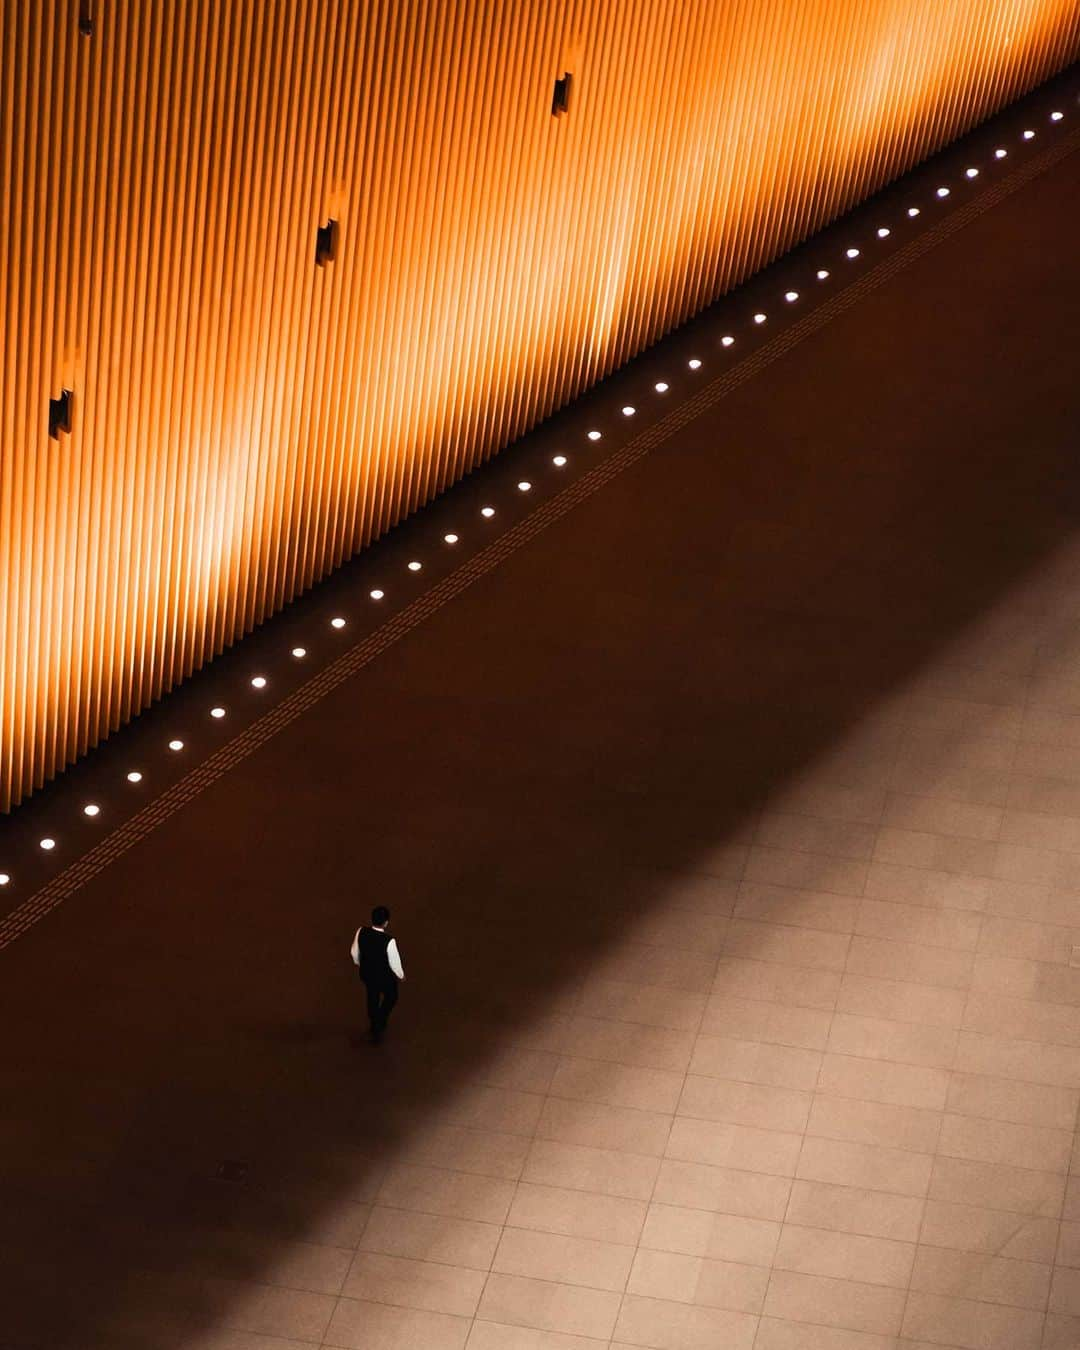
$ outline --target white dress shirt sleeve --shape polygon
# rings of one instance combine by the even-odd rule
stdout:
[[[399,951],[396,943],[396,939],[391,939],[386,949],[386,956],[391,969],[396,976],[400,979],[404,979],[404,972]]]

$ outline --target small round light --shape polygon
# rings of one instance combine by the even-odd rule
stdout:
[[[822,281],[828,279],[830,272],[826,269],[819,269],[816,274],[817,280]]]
[[[798,300],[799,295],[798,291],[790,290],[785,293],[784,298],[788,303],[792,303]]]
[[[346,621],[344,617],[336,616],[331,621],[331,626],[335,629],[343,629],[346,625]]]
[[[40,840],[39,844],[42,849],[46,851],[50,851],[55,848],[56,844],[55,840],[49,837],[47,837]]]
[[[860,249],[853,247],[849,247],[845,252],[845,256],[849,259],[854,259],[858,257],[860,253]]]
[[[415,573],[421,570],[422,566],[421,562],[417,560],[413,560],[408,563],[408,570],[409,570]]]
[[[920,208],[916,206],[912,206],[907,209],[907,214],[909,218],[916,218],[920,213]]]
[[[937,197],[943,199],[950,195],[950,188],[941,185],[936,191]]]
[[[444,536],[444,542],[449,545],[453,545],[459,542],[459,536],[455,533],[449,533]]]
[[[891,233],[889,227],[878,227],[877,233],[877,237],[881,239],[889,237]]]
[[[295,659],[302,659],[306,657],[307,653],[306,647],[298,646],[292,649],[291,654]]]
[[[181,751],[184,747],[184,742],[179,739],[173,739],[168,742],[168,747],[170,751],[177,752]]]
[[[1054,122],[1058,122],[1062,120],[1064,116],[1063,112],[1059,110],[1055,110],[1050,115],[1050,120]]]
[[[266,687],[267,681],[265,677],[258,675],[251,679],[250,683],[253,688],[261,690]]]
[[[973,166],[965,169],[965,176],[969,179],[975,179],[979,174],[979,169]]]
[[[628,417],[634,416],[636,412],[636,408],[631,405],[624,405],[621,410],[623,416]]]
[[[484,506],[481,510],[481,515],[484,517],[489,519],[494,516],[495,512],[494,508],[490,506]]]
[[[596,441],[600,439],[602,434],[599,430],[593,429],[587,433],[589,440]]]
[[[9,884],[11,880],[10,874],[4,872],[0,872],[0,886],[5,886]]]
[[[517,487],[520,492],[525,493],[530,492],[532,485],[528,480],[523,480],[518,482]]]
[[[692,358],[688,360],[688,368],[695,371],[701,368],[702,362],[699,358]]]
[[[567,456],[560,454],[553,456],[552,462],[556,467],[561,468],[567,464]]]
[[[1034,138],[1035,134],[1034,130],[1028,129],[1023,132],[1023,140],[1030,140]]]
[[[226,709],[220,706],[216,706],[210,709],[210,714],[214,719],[219,720],[226,716]]]
[[[654,384],[654,388],[656,392],[662,394],[667,392],[669,388],[668,382],[660,381]]]
[[[93,818],[100,814],[100,807],[94,803],[89,803],[84,806],[83,811],[86,816]]]
[[[370,591],[370,598],[377,601],[383,599],[385,592],[382,590],[377,588]]]
[[[130,771],[126,776],[128,782],[135,784],[142,781],[143,775],[140,771]]]
[[[727,348],[733,345],[735,340],[732,335],[724,335],[721,339],[721,345],[726,348]]]
[[[1008,153],[1007,149],[1003,147],[1000,147],[994,150],[995,158],[999,159],[1004,159]]]
[[[762,312],[756,312],[753,317],[755,324],[763,324],[767,318],[766,314]]]

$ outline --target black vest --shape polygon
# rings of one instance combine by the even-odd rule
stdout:
[[[374,984],[385,984],[395,982],[397,978],[390,967],[387,955],[387,949],[392,938],[389,933],[364,926],[359,930],[359,971],[361,979]]]

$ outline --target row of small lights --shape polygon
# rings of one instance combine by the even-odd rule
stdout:
[[[99,816],[102,808],[95,802],[87,802],[82,809],[84,815],[91,818]],[[58,841],[47,835],[39,840],[39,847],[48,853],[54,850]],[[262,674],[251,677],[250,684],[256,690],[264,690],[269,682]],[[185,742],[177,737],[167,742],[169,752],[178,753],[185,749]],[[210,717],[220,722],[228,712],[223,706],[214,706],[209,711]],[[551,463],[560,470],[568,464],[568,457],[561,453],[553,456]],[[304,646],[295,646],[290,655],[297,660],[303,660],[309,654]],[[331,629],[340,630],[347,626],[345,617],[336,616],[330,620]],[[852,262],[861,256],[859,247],[851,246],[845,250],[845,257]],[[128,783],[137,784],[143,780],[142,771],[132,770],[126,776]],[[377,602],[385,599],[385,591],[379,587],[369,591],[370,600]],[[494,506],[484,504],[479,513],[485,519],[492,519],[496,513]],[[450,547],[460,542],[459,534],[451,532],[443,536],[444,543]],[[941,185],[935,191],[936,198],[943,200],[951,196],[951,188]],[[662,395],[669,391],[670,385],[662,379],[654,384],[655,392]],[[519,492],[524,494],[532,491],[532,482],[522,479],[516,485]],[[414,574],[422,571],[423,563],[418,560],[410,560],[406,568]],[[628,403],[619,410],[625,418],[633,417],[638,410]],[[979,176],[980,170],[972,165],[963,172],[966,179],[973,180]],[[726,333],[720,340],[721,346],[728,349],[735,344],[735,337]],[[794,303],[800,298],[799,291],[789,290],[784,293],[786,303]],[[591,429],[586,433],[588,441],[597,442],[602,438],[601,430]],[[876,230],[877,238],[884,240],[892,234],[890,227],[882,226]],[[999,161],[1006,159],[1009,151],[1002,146],[994,150],[994,158]],[[767,321],[767,313],[754,312],[753,323],[760,326]],[[816,278],[820,283],[828,280],[830,273],[826,268],[816,270]],[[704,363],[695,357],[688,360],[688,369],[698,371]],[[913,220],[921,214],[919,206],[909,206],[905,214]],[[1026,142],[1033,140],[1037,133],[1031,128],[1023,130],[1021,139]],[[1054,109],[1048,119],[1054,123],[1062,121],[1065,113]],[[13,880],[9,873],[0,871],[0,886],[6,886]]]

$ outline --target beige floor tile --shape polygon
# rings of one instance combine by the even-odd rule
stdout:
[[[1050,1310],[1057,1313],[1080,1317],[1080,1269],[1072,1267],[1059,1266],[1054,1270],[1049,1302]]]
[[[603,1340],[486,1321],[477,1320],[473,1324],[465,1350],[608,1350],[609,1341]]]
[[[997,1034],[1044,1044],[1054,1044],[1080,1047],[1080,1008],[1051,1003],[1014,998],[999,994],[993,995],[973,992],[969,997],[964,1020],[964,1028],[990,1034]]]
[[[427,1350],[464,1350],[470,1322],[465,1318],[350,1299],[341,1299],[336,1308],[324,1342],[327,1346],[343,1347],[347,1350],[416,1350],[422,1346]]]
[[[707,992],[712,988],[716,967],[716,957],[671,946],[657,947],[638,942],[624,941],[611,951],[602,954],[593,965],[592,974],[595,978],[638,986],[671,989],[681,992]]]
[[[1071,1131],[956,1115],[946,1114],[939,1144],[939,1153],[944,1156],[1039,1170],[1067,1172],[1073,1139]]]
[[[673,1124],[667,1146],[666,1156],[673,1159],[793,1177],[802,1140],[800,1135],[736,1125],[677,1117]]]
[[[660,1164],[660,1159],[537,1139],[533,1144],[525,1164],[522,1180],[541,1185],[562,1186],[567,1188],[641,1200],[650,1199]]]
[[[449,1096],[444,1107],[444,1119],[453,1124],[486,1131],[490,1130],[513,1134],[532,1136],[544,1101],[542,1095],[476,1084]]]
[[[395,1165],[387,1169],[379,1193],[380,1204],[398,1209],[410,1209],[453,1217],[496,1223],[504,1222],[514,1190],[514,1182],[471,1174],[421,1166]]]
[[[360,1243],[360,1250],[481,1270],[488,1270],[501,1230],[493,1224],[376,1206]]]
[[[993,991],[1020,998],[1066,1004],[1074,1007],[1080,1005],[1080,968],[1070,967],[1006,956],[977,955],[971,987],[980,991]]]
[[[869,899],[864,899],[860,907],[855,931],[861,936],[879,940],[892,940],[963,951],[975,951],[984,919],[980,914],[959,910],[934,909],[924,906]]]
[[[789,813],[803,814],[827,820],[848,821],[870,825],[876,825],[884,808],[885,790],[876,788],[850,787],[802,782],[783,789],[774,800],[774,808]]]
[[[783,1218],[791,1190],[790,1178],[670,1159],[663,1159],[655,1185],[654,1201],[668,1204],[749,1218],[776,1220]]]
[[[988,1208],[1008,1210],[1021,1215],[1035,1215],[1046,1218],[1060,1218],[1066,1181],[1062,1174],[940,1156],[934,1160],[929,1193],[930,1199],[963,1204],[976,1197]]]
[[[1075,1350],[1080,1344],[1080,1317],[1050,1312],[1047,1316],[1043,1335],[1042,1350]]]
[[[950,1076],[946,1070],[921,1066],[895,1064],[884,1061],[828,1053],[824,1056],[818,1083],[819,1091],[831,1096],[846,1097],[889,1105],[910,1106],[928,1110],[944,1109]]]
[[[626,1295],[619,1313],[612,1350],[618,1345],[650,1347],[650,1350],[714,1350],[721,1345],[726,1350],[751,1350],[759,1319],[752,1315],[683,1304],[670,1300]]]
[[[1060,1227],[1060,1243],[1057,1255],[1058,1264],[1072,1268],[1080,1268],[1080,1222],[1069,1220],[1062,1223]]]
[[[832,1327],[812,1326],[806,1323],[762,1317],[754,1350],[908,1350],[896,1338]]]
[[[1077,1090],[978,1075],[954,1073],[951,1077],[946,1107],[952,1113],[1023,1124],[1070,1130],[1074,1127],[1080,1107],[1080,1094]]]
[[[588,1101],[579,1101],[548,1097],[536,1127],[536,1138],[597,1148],[656,1156],[663,1155],[673,1119],[669,1115]]]
[[[578,1010],[582,1015],[678,1030],[695,1031],[705,1003],[704,994],[665,989],[621,982],[588,980],[582,990]]]
[[[434,1123],[413,1135],[403,1150],[398,1162],[414,1165],[437,1167],[508,1179],[517,1179],[529,1146],[529,1139],[520,1135]]]
[[[650,905],[669,907],[706,914],[729,914],[735,895],[737,881],[723,879],[719,876],[681,869],[658,867],[633,867],[625,874],[635,894],[641,894]],[[740,859],[736,872],[741,874],[741,864],[745,859],[746,846],[742,846],[742,852],[732,854],[732,860]]]
[[[1042,1313],[912,1291],[908,1299],[902,1328],[904,1336],[916,1340],[926,1339],[932,1344],[960,1347],[964,1350],[1041,1350]]]
[[[906,1297],[903,1290],[839,1279],[774,1270],[766,1296],[765,1314],[772,1317],[838,1327],[882,1335],[894,1335],[899,1332]]]
[[[557,1057],[552,1053],[525,1050],[510,1046],[499,1048],[476,1069],[478,1081],[494,1086],[541,1094],[547,1091],[557,1063]]]
[[[982,954],[1004,956],[1043,962],[1068,964],[1076,933],[1073,928],[1002,917],[990,914],[984,917],[977,950]]]
[[[742,882],[733,913],[739,918],[849,935],[853,931],[860,901],[826,892],[816,892],[752,882]]]
[[[664,1070],[685,1071],[693,1045],[693,1035],[689,1032],[637,1025],[581,1016],[569,1019],[564,1052],[583,1057]]]
[[[898,1195],[876,1190],[818,1182],[795,1180],[787,1212],[787,1222],[809,1227],[912,1243],[917,1241],[924,1204],[923,1198]]]
[[[927,1203],[920,1240],[930,1246],[1036,1262],[1053,1263],[1060,1225],[1057,1219],[1032,1216],[967,1204],[930,1199]]]
[[[793,814],[775,810],[765,810],[759,820],[754,843],[768,848],[819,853],[842,858],[867,859],[872,851],[875,833],[874,825],[854,821],[832,820],[818,816]]]
[[[697,953],[718,956],[723,951],[729,927],[729,919],[723,915],[711,915],[663,907],[656,910],[638,914],[633,922],[633,936],[637,941],[660,946],[664,945]]]
[[[1080,899],[1075,892],[1053,889],[1050,885],[1012,880],[995,879],[990,884],[987,907],[987,912],[996,916],[1056,926],[1075,927],[1080,926]],[[1015,817],[1020,813],[1007,813],[1006,822]],[[1040,816],[1031,818],[1041,821],[1054,819]],[[1080,821],[1072,821],[1071,826],[1080,827]]]
[[[805,1130],[812,1098],[810,1093],[696,1075],[687,1075],[678,1108],[678,1115],[799,1133]]]
[[[911,1289],[930,1293],[1025,1308],[1040,1311],[1045,1308],[1050,1286],[1051,1266],[1044,1264],[998,1257],[986,1254],[944,1250],[920,1245],[911,1277]]]
[[[506,1274],[493,1274],[487,1280],[478,1312],[481,1319],[601,1339],[610,1338],[619,1309],[620,1294]]]
[[[866,937],[855,935],[852,940],[845,972],[939,987],[949,989],[966,990],[970,984],[974,958],[970,952],[925,946],[909,942]]]
[[[818,1137],[931,1153],[935,1152],[942,1122],[942,1113],[925,1109],[831,1097],[818,1094],[814,1098],[807,1129],[808,1134]]]
[[[755,844],[750,850],[743,875],[743,881],[834,893],[843,896],[861,897],[868,865],[865,861],[778,848],[770,848]]]
[[[878,833],[872,861],[977,876],[993,876],[997,845],[989,841],[952,836],[891,826],[882,826]]]
[[[967,994],[963,991],[849,973],[844,974],[837,998],[836,1011],[848,1014],[944,1028],[959,1028],[962,1023]]]
[[[950,800],[934,796],[914,796],[891,791],[887,797],[882,822],[883,826],[984,840],[996,840],[1000,828],[1002,813],[1001,808]]]
[[[827,1011],[834,1007],[841,980],[841,974],[835,971],[800,969],[775,963],[722,955],[717,968],[713,992],[728,997],[774,1002],[797,1008],[810,1008]]]
[[[871,862],[865,892],[867,898],[939,909],[958,910],[976,913],[985,911],[992,879],[984,877],[884,862]]]
[[[602,1239],[625,1244],[636,1244],[641,1234],[648,1207],[645,1201],[606,1195],[596,1195],[577,1190],[520,1182],[517,1187],[506,1222],[515,1227],[584,1238]]]
[[[664,1251],[640,1250],[636,1255],[627,1288],[632,1295],[666,1299],[755,1314],[760,1313],[770,1272],[765,1268]]]
[[[836,934],[739,919],[732,919],[724,955],[763,961],[770,961],[811,969],[841,972],[844,968],[851,939],[845,934]]]
[[[594,1239],[507,1227],[503,1233],[492,1264],[493,1271],[540,1280],[619,1292],[625,1287],[635,1250],[633,1246]]]
[[[474,1315],[486,1277],[485,1272],[429,1262],[364,1252],[356,1254],[341,1294],[350,1298],[466,1317]]]
[[[787,1222],[781,1234],[775,1260],[776,1269],[907,1289],[916,1250],[914,1244],[879,1238],[799,1226]]]
[[[801,1179],[869,1189],[910,1196],[926,1196],[933,1160],[929,1155],[876,1146],[807,1137],[798,1160],[796,1176]]]
[[[768,1267],[772,1261],[780,1231],[780,1223],[654,1202],[650,1206],[640,1240],[641,1248],[665,1251]]]
[[[966,1031],[959,1034],[956,1067],[959,1071],[1080,1089],[1080,1055],[1071,1047],[1049,1046],[1026,1041]]]
[[[812,1091],[816,1085],[822,1061],[821,1052],[717,1036],[701,1035],[697,1039],[689,1067],[691,1073],[807,1091]]]
[[[1074,1168],[1066,1183],[1066,1190],[1061,1217],[1068,1221],[1080,1221],[1080,1176]]]
[[[700,1031],[705,1034],[722,1036],[739,1040],[764,1042],[816,1050],[824,1050],[832,1016],[832,1012],[790,1007],[771,1002],[733,997],[722,994],[712,994],[709,998],[701,1020]]]
[[[589,1101],[643,1110],[673,1113],[682,1088],[683,1073],[565,1056],[560,1058],[552,1078],[550,1091],[553,1096],[581,1101]]]
[[[927,1026],[837,1012],[834,1016],[829,1035],[828,1048],[831,1053],[941,1068],[949,1068],[955,1059],[958,1031],[949,1028]]]

